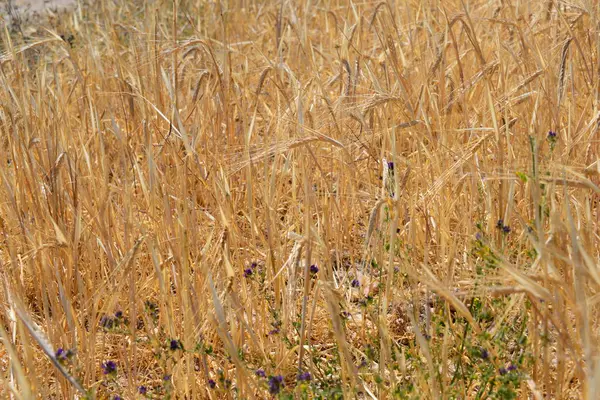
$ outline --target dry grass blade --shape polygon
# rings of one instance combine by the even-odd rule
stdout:
[[[83,395],[87,395],[87,392],[79,382],[61,363],[57,358],[53,347],[41,329],[36,323],[32,321],[27,312],[22,309],[18,304],[15,308],[16,313],[21,321],[49,359],[50,359],[55,368],[59,370],[60,372],[75,389]]]

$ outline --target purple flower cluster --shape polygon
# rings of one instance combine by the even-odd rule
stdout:
[[[311,374],[308,372],[303,372],[298,375],[298,381],[304,381],[306,382],[311,380]]]
[[[121,323],[126,324],[129,322],[124,318],[123,312],[119,310],[112,316],[103,315],[100,320],[100,326],[105,329],[108,330],[118,327]]]
[[[266,374],[264,370],[263,369],[259,369],[258,370],[257,369],[255,373],[258,377],[265,378],[266,376]]]
[[[277,395],[281,390],[284,387],[283,378],[280,374],[276,376],[271,376],[268,382],[269,389],[269,393],[273,395]]]
[[[244,277],[247,278],[251,277],[254,273],[257,267],[257,263],[256,262],[252,262],[249,268],[244,269]]]
[[[497,228],[502,230],[503,232],[503,233],[507,234],[511,232],[511,228],[509,226],[505,225],[503,219],[499,219],[497,222],[496,226]]]
[[[110,375],[116,373],[117,367],[115,362],[110,360],[103,363],[102,363],[101,367],[105,375]]]
[[[512,364],[511,364],[507,367],[509,368],[503,368],[505,367],[500,368],[499,371],[500,375],[504,375],[510,372],[516,371],[517,367],[516,365]]]
[[[487,360],[489,358],[489,354],[487,350],[483,348],[482,347],[480,354],[481,358],[485,360]]]
[[[170,340],[170,344],[169,346],[171,351],[182,350],[183,350],[183,346],[180,340],[175,339],[171,339],[173,340]]]
[[[67,353],[63,348],[60,348],[56,351],[55,355],[56,359],[61,363],[65,363],[67,360]]]

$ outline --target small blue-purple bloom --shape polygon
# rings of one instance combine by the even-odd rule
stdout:
[[[501,375],[505,375],[507,373],[507,369],[503,367],[499,369],[500,376]]]
[[[274,376],[270,377],[268,384],[269,388],[269,392],[274,395],[278,394],[280,392],[284,385],[283,381],[283,377],[280,375],[276,376]]]
[[[141,386],[138,388],[138,392],[143,395],[146,395],[147,393],[147,388],[145,386]]]
[[[62,362],[67,360],[67,352],[62,348],[58,348],[55,354],[56,359],[57,359]]]
[[[208,382],[209,387],[212,389],[214,389],[216,387],[216,383],[213,379],[209,379]]]
[[[360,285],[360,281],[359,283],[358,279],[353,279],[351,283],[351,286],[355,288],[359,287]]]
[[[259,369],[258,370],[257,369],[255,373],[258,377],[265,378],[266,376],[266,374],[264,370],[263,369]]]
[[[106,328],[104,329],[109,329],[113,328],[114,324],[114,319],[105,315],[100,319],[100,323],[101,327]]]
[[[180,340],[172,339],[170,342],[170,349],[171,351],[175,351],[181,349],[183,349],[183,345],[182,345]]]
[[[308,372],[304,372],[298,375],[298,381],[310,381],[311,379],[311,374]]]
[[[482,347],[480,354],[481,358],[485,360],[487,360],[489,358],[489,354],[487,350],[483,348]]]
[[[117,369],[116,363],[113,361],[107,361],[103,363],[102,363],[101,367],[102,367],[103,372],[105,375],[109,375],[115,373]]]
[[[251,276],[252,276],[253,272],[253,269],[252,268],[248,268],[244,270],[244,276],[247,278]]]
[[[313,264],[313,265],[310,266],[310,272],[313,274],[317,274],[319,270],[318,266]]]

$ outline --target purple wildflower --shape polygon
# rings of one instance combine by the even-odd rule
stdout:
[[[171,379],[171,375],[168,375],[168,374],[164,376],[163,379],[165,381],[170,381]]]
[[[508,226],[503,226],[503,228],[502,229],[505,234],[507,234],[511,232],[511,228]]]
[[[216,383],[213,379],[209,379],[208,382],[209,387],[212,389],[214,389],[216,387]]]
[[[298,375],[298,381],[310,381],[311,379],[311,374],[308,372],[303,372]]]
[[[487,350],[483,348],[482,348],[480,353],[480,357],[485,360],[487,360],[489,358],[489,354]]]
[[[270,377],[268,384],[269,386],[269,392],[273,395],[275,395],[279,393],[281,389],[284,385],[283,381],[283,377],[280,375]]]
[[[147,393],[147,388],[145,386],[141,386],[138,388],[138,392],[143,395],[146,395]]]
[[[259,377],[265,378],[266,376],[266,374],[264,370],[263,369],[259,369],[257,370],[256,370],[255,374]]]
[[[172,339],[170,342],[170,349],[171,351],[175,351],[181,349],[183,349],[183,347],[180,340]]]
[[[501,375],[505,375],[507,373],[507,369],[503,367],[499,369],[500,376]]]
[[[244,270],[244,276],[247,278],[251,276],[252,276],[253,272],[253,269],[252,268],[248,268]]]
[[[556,140],[557,136],[557,133],[554,131],[549,131],[548,134],[548,139],[552,141],[552,140]]]
[[[119,395],[115,395],[113,398],[113,400],[121,400],[121,397]]]
[[[508,368],[508,371],[515,371],[517,368],[517,366],[513,364],[510,364]]]
[[[388,171],[389,169],[392,173],[394,170],[394,162],[390,161],[388,161],[387,163]]]
[[[107,361],[103,363],[102,362],[101,368],[102,366],[103,373],[106,375],[108,375],[116,373],[117,367],[115,362],[113,361]]]
[[[351,286],[355,288],[358,288],[360,285],[360,281],[359,283],[358,279],[353,279],[351,283]]]
[[[496,227],[499,229],[503,229],[504,225],[504,223],[503,219],[499,219],[497,222]]]
[[[106,328],[104,329],[109,329],[113,328],[114,324],[114,319],[105,315],[100,319],[100,323],[101,327]]]
[[[313,264],[313,265],[310,266],[310,272],[313,274],[317,274],[319,270],[318,266]]]

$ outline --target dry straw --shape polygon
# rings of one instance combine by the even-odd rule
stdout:
[[[401,1],[393,2],[238,1],[234,3],[198,1],[142,2],[100,0],[82,4],[67,14],[50,14],[28,27],[3,16],[0,54],[0,398],[273,398],[518,398],[595,399],[599,384],[598,336],[600,287],[598,213],[598,34],[598,9],[594,2]]]

